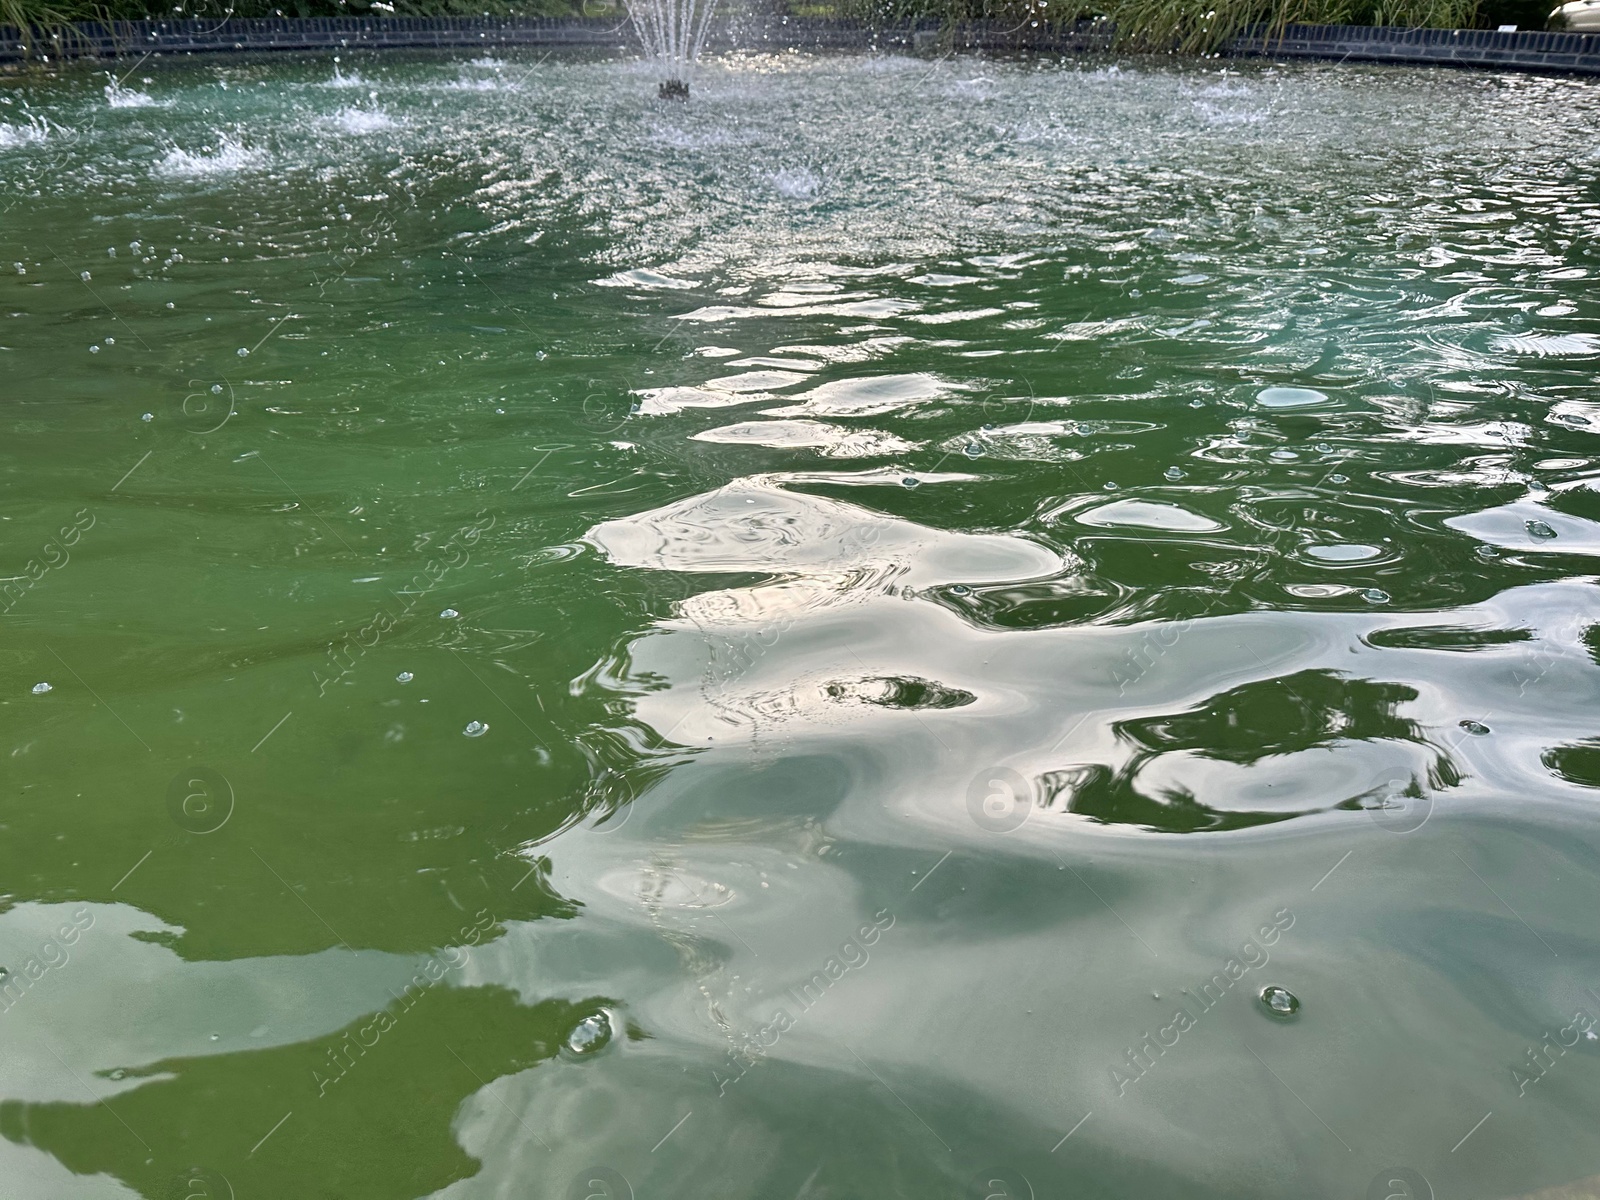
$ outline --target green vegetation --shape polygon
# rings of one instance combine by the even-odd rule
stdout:
[[[1264,26],[1275,31],[1291,24],[1330,24],[1419,28],[1466,28],[1515,24],[1524,29],[1543,29],[1553,0],[839,0],[834,4],[819,4],[801,11],[806,15],[838,15],[887,24],[913,18],[933,18],[952,23],[974,19],[1067,23],[1103,18],[1115,26],[1123,49],[1151,52],[1208,53],[1252,27]]]

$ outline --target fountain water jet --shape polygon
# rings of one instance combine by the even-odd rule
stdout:
[[[666,76],[659,84],[660,99],[688,100],[691,71],[705,40],[715,0],[628,0],[628,13],[646,53],[662,65]]]

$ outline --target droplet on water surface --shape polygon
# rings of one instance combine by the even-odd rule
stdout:
[[[148,412],[141,415],[141,421],[148,423],[154,421],[154,414]]]
[[[1328,482],[1335,484],[1343,484],[1348,482],[1348,477],[1342,474],[1335,473],[1328,476]]]
[[[603,1049],[610,1041],[614,1035],[610,1014],[603,1009],[581,1019],[567,1037],[566,1046],[571,1053],[585,1056]]]
[[[1363,599],[1372,604],[1387,604],[1390,600],[1390,596],[1385,592],[1380,589],[1374,588],[1367,588],[1361,594]]]
[[[1485,736],[1491,733],[1491,729],[1483,723],[1469,719],[1465,719],[1459,722],[1459,726],[1469,734],[1475,736]]]
[[[462,731],[465,736],[474,738],[479,737],[486,733],[489,729],[488,724],[477,720],[473,720],[468,723]]]
[[[1174,481],[1180,480],[1185,477],[1185,473],[1179,467],[1173,466],[1166,469],[1164,473],[1164,477],[1169,480]]]
[[[413,673],[406,671],[401,671],[396,677],[396,681],[402,684],[410,683],[414,677]]]
[[[44,681],[35,684],[31,690],[34,695],[42,695],[50,692],[54,689],[50,683]]]
[[[913,476],[907,476],[901,479],[902,486],[909,488],[914,488],[920,485],[920,480]]]
[[[1104,490],[1111,491],[1118,490],[1119,486],[1115,481],[1107,481],[1104,485]]]
[[[954,584],[950,590],[953,595],[960,596],[965,596],[970,594],[971,590],[968,586],[960,584]]]
[[[964,453],[971,458],[975,458],[983,455],[984,451],[982,447],[976,443],[968,443],[964,449]]]
[[[439,615],[441,619],[454,619],[459,618],[460,613],[452,608],[447,608],[441,611]]]
[[[241,358],[248,357],[250,353],[249,348],[240,347],[237,351],[237,356]]]
[[[1481,545],[1475,550],[1478,556],[1485,559],[1490,559],[1498,557],[1498,552],[1493,546]]]
[[[214,394],[221,394],[223,389],[221,384],[213,384],[209,390]]]
[[[1530,520],[1525,522],[1525,528],[1531,537],[1541,540],[1549,540],[1557,537],[1557,531],[1545,522],[1540,520]]]
[[[1261,991],[1259,998],[1262,1004],[1271,1015],[1279,1017],[1291,1017],[1299,1011],[1300,1005],[1298,998],[1284,988],[1276,986],[1268,986]]]

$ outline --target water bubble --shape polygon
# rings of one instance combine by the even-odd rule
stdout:
[[[175,309],[175,303],[170,301],[166,303],[165,307],[170,310]]]
[[[465,736],[474,738],[479,737],[488,732],[489,728],[488,724],[477,720],[473,720],[468,723],[462,731]]]
[[[1328,476],[1328,482],[1338,485],[1341,485],[1348,482],[1348,477],[1342,474],[1335,473]]]
[[[983,432],[991,432],[995,431],[997,427],[992,423],[986,423],[981,427]]]
[[[1374,588],[1368,588],[1361,592],[1361,597],[1369,603],[1377,605],[1388,604],[1391,598],[1387,593],[1380,589]]]
[[[955,584],[950,588],[951,594],[958,596],[965,596],[971,594],[971,589],[967,585]]]
[[[1546,522],[1539,520],[1530,520],[1525,522],[1525,529],[1531,537],[1540,540],[1549,540],[1557,537],[1556,531]]]
[[[458,611],[451,608],[446,608],[439,613],[440,619],[457,619],[460,615]]]
[[[1111,491],[1118,490],[1119,485],[1113,481],[1107,481],[1104,485],[1104,490]]]
[[[1469,734],[1475,736],[1485,736],[1491,733],[1491,729],[1486,725],[1475,720],[1465,719],[1459,722],[1459,726]]]
[[[1318,453],[1326,454],[1331,452],[1332,448],[1328,443],[1317,443],[1314,448]]]
[[[604,1048],[613,1039],[614,1031],[610,1014],[602,1009],[581,1019],[566,1038],[566,1048],[575,1055],[590,1055]]]
[[[920,485],[920,480],[913,476],[907,476],[902,478],[901,485],[907,488],[914,488]]]
[[[402,684],[410,683],[414,678],[413,672],[403,671],[396,676],[396,681]]]
[[[90,282],[92,277],[90,271],[82,271],[80,274],[80,279],[84,282]]]
[[[33,686],[31,690],[32,694],[39,695],[47,694],[53,690],[53,686],[49,682],[41,681]]]
[[[154,421],[154,414],[147,412],[142,414],[140,419],[144,422],[148,423]]]
[[[214,394],[221,394],[223,390],[223,386],[220,383],[211,385],[210,391]]]
[[[976,443],[969,443],[964,448],[964,454],[970,458],[981,457],[984,453],[984,449]]]
[[[91,345],[89,348],[89,352],[92,354],[96,354],[100,352],[101,347],[97,345]]]
[[[1491,546],[1481,545],[1476,549],[1476,553],[1480,558],[1491,559],[1498,557],[1498,553],[1497,549]]]
[[[237,351],[237,356],[241,358],[248,357],[250,353],[249,348],[240,347]]]
[[[1299,1011],[1300,1005],[1298,998],[1284,988],[1276,986],[1267,986],[1260,992],[1259,999],[1270,1014],[1279,1017],[1291,1017]]]
[[[1185,472],[1175,466],[1166,469],[1163,476],[1170,481],[1182,480],[1185,476]]]
[[[107,346],[115,346],[115,337],[107,337],[103,340],[103,344]]]
[[[1204,402],[1198,399],[1194,399],[1189,402],[1189,407],[1196,409],[1204,407]]]

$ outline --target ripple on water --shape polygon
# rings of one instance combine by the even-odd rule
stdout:
[[[828,457],[839,458],[875,457],[901,453],[914,449],[920,445],[883,431],[868,429],[857,430],[823,422],[807,420],[773,420],[746,422],[703,431],[692,436],[692,440],[714,443],[755,445],[781,449],[813,449]]]
[[[1551,334],[1535,333],[1508,335],[1497,339],[1495,345],[1496,349],[1518,354],[1543,357],[1550,356],[1588,356],[1600,354],[1600,335],[1584,333]]]
[[[830,381],[799,395],[797,404],[788,408],[769,410],[766,415],[779,416],[819,415],[858,416],[878,415],[922,404],[954,391],[954,385],[930,373],[913,373],[860,377]]]
[[[1315,406],[1326,402],[1330,398],[1324,393],[1314,389],[1295,387],[1269,387],[1257,393],[1256,402],[1262,407],[1272,409],[1294,409]]]
[[[1224,529],[1224,524],[1171,503],[1130,499],[1123,499],[1106,504],[1076,514],[1075,518],[1080,524],[1096,527],[1128,527],[1187,533],[1214,532]]]
[[[1331,564],[1345,564],[1370,561],[1381,556],[1383,552],[1381,547],[1366,544],[1348,543],[1333,543],[1329,544],[1314,544],[1304,547],[1303,552],[1306,556],[1319,562]]]

